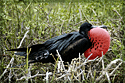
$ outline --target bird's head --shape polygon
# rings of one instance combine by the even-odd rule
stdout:
[[[84,34],[82,35],[87,34],[88,34],[88,30],[89,31],[93,28],[97,28],[97,27],[105,29],[106,29],[108,28],[104,25],[98,26],[91,25],[90,23],[86,22],[84,23],[80,26],[80,28],[79,33]]]
[[[83,34],[83,35],[88,33],[88,30],[89,32],[91,28],[92,30],[92,25],[90,23],[86,22],[84,23],[80,26],[80,28],[79,33]]]
[[[102,51],[104,55],[106,52],[107,52],[110,45],[110,36],[106,30],[108,28],[104,25],[98,26],[94,26],[89,23],[85,22],[86,23],[83,23],[80,27],[79,33],[84,35],[88,37],[89,37],[90,41],[91,43],[92,41],[92,46],[84,52],[84,54],[86,58],[90,55],[92,55],[88,58],[91,59],[95,59],[97,56],[100,57],[102,56]]]

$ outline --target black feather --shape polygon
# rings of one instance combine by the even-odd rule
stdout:
[[[31,49],[29,56],[29,60],[33,61],[34,62],[41,62],[45,63],[52,62],[52,63],[56,61],[54,59],[53,57],[54,55],[55,59],[57,59],[56,52],[57,49],[61,55],[61,56],[63,60],[63,61],[67,61],[69,62],[74,58],[79,56],[79,52],[81,54],[85,52],[92,44],[89,39],[87,34],[90,29],[95,28],[89,23],[86,22],[82,24],[80,28],[79,32],[72,32],[68,34],[64,34],[50,39],[45,42],[42,44],[37,44],[30,47],[28,47],[28,50]],[[26,56],[27,48],[20,48],[18,49],[12,49],[8,51],[22,51],[18,53],[14,53],[17,55],[18,55],[27,57]]]

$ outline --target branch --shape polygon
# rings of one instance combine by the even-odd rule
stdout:
[[[34,78],[38,76],[46,76],[46,74],[39,74],[39,71],[37,74],[30,77],[28,78],[30,79]],[[16,80],[18,81],[24,79],[26,79],[26,76],[24,76],[19,79]]]
[[[0,80],[2,78],[7,71],[7,70],[12,62],[14,61],[14,57],[12,57],[9,64],[8,64],[6,68],[0,77]]]
[[[46,78],[44,79],[46,79],[46,83],[49,83],[49,75],[52,75],[52,72],[48,72],[47,70],[46,74]]]
[[[115,11],[118,15],[120,17],[120,21],[122,19],[121,15],[117,12],[119,11],[113,9],[113,11]]]
[[[60,60],[62,62],[62,66],[66,74],[68,74],[68,73],[65,69],[61,56],[58,51],[59,50],[56,50]],[[71,81],[70,77],[68,75],[68,79]]]
[[[0,80],[4,75],[7,72],[7,70],[11,64],[14,62],[14,57],[12,57],[8,65],[7,66],[6,68],[0,77]],[[21,41],[20,44],[17,48],[20,48],[25,38],[26,38],[26,36],[29,31],[29,28],[27,27],[27,31]],[[9,74],[9,77],[11,74]],[[11,72],[10,72],[11,73]],[[9,79],[10,79],[10,78]]]
[[[116,69],[118,69],[118,68],[122,63],[123,61],[121,59],[117,59],[115,60],[110,62],[110,64],[108,64],[106,68],[105,68],[103,72],[102,70],[102,75],[98,78],[96,80],[97,83],[101,78],[102,80],[102,78],[107,72],[110,67],[112,67],[112,65],[117,63],[118,61],[122,61],[121,62],[109,75],[110,76],[113,74]]]
[[[28,32],[29,32],[29,28],[27,27],[26,26],[27,30],[25,34],[24,35],[24,36],[21,41],[18,47],[16,48],[20,48],[23,42],[26,37]]]

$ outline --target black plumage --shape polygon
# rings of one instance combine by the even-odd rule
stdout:
[[[86,22],[84,23],[80,26],[80,28],[79,32],[72,32],[68,34],[64,34],[50,39],[45,42],[42,44],[37,44],[30,47],[28,47],[28,50],[32,49],[31,50],[29,56],[29,60],[31,60],[31,62],[40,62],[45,63],[52,62],[52,63],[56,61],[53,59],[55,58],[56,59],[59,57],[55,54],[57,54],[56,50],[58,50],[58,52],[59,52],[61,56],[63,61],[66,62],[71,62],[72,59],[78,57],[80,52],[80,54],[81,54],[85,52],[92,44],[89,40],[88,35],[87,35],[89,30],[93,28],[95,28],[89,23]],[[26,58],[27,54],[27,48],[21,48],[17,49],[12,49],[8,51],[21,51],[17,53],[15,53],[16,55],[25,56]],[[106,27],[101,27],[104,28]],[[54,58],[53,57],[54,55]]]

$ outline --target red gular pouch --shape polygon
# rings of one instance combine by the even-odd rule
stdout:
[[[110,36],[108,32],[104,29],[102,28],[97,28],[99,27],[91,29],[88,33],[89,38],[92,43],[92,46],[84,52],[84,56],[87,58],[92,52],[92,55],[87,59],[91,60],[96,58],[97,56],[100,57],[102,56],[102,51],[104,56],[105,54],[108,50],[110,45]]]

